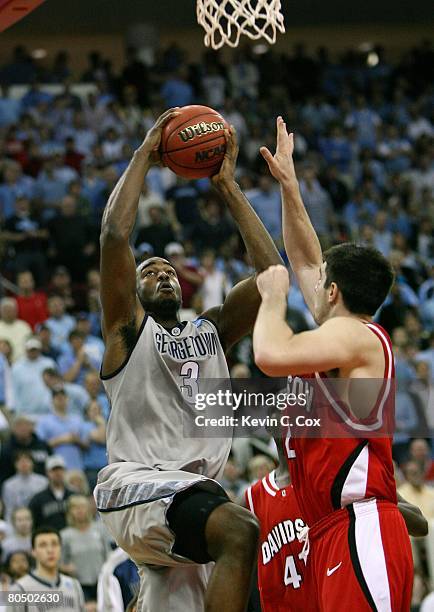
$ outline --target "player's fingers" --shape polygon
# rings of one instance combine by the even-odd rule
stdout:
[[[267,147],[263,146],[264,147],[260,147],[260,152],[262,156],[270,167],[273,165],[274,160],[273,156]]]
[[[289,154],[290,152],[291,156],[294,150],[294,134],[292,133],[291,132],[288,136],[289,150]]]
[[[281,116],[277,117],[277,149],[279,152],[283,152],[287,146],[287,134],[286,125]]]
[[[155,127],[161,127],[166,124],[169,120],[176,116],[180,114],[179,109],[181,107],[173,107],[164,112],[157,120],[155,125],[157,126]]]
[[[238,153],[238,144],[236,138],[236,134],[235,130],[232,125],[229,130],[225,130],[226,148],[226,152],[232,159],[236,157]]]

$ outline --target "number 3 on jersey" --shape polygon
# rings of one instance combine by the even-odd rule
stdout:
[[[300,588],[302,580],[302,575],[298,574],[294,559],[295,558],[291,555],[286,558],[285,565],[284,578],[284,582],[285,586],[292,585],[294,589]]]
[[[199,377],[199,364],[193,361],[190,361],[183,364],[180,370],[180,376],[182,379],[182,384],[180,388],[182,393],[187,401],[194,401],[199,389],[197,381]]]

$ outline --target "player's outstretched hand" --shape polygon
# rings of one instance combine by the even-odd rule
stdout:
[[[159,150],[162,134],[162,129],[166,123],[179,114],[179,107],[175,107],[167,110],[159,116],[152,128],[148,131],[144,140],[139,149],[143,154],[147,156],[149,162],[153,164],[161,163],[161,160]]]
[[[267,163],[273,177],[281,183],[297,181],[292,157],[294,148],[294,136],[292,132],[288,134],[286,124],[281,116],[276,119],[277,129],[276,151],[274,157],[267,147],[260,147],[260,152]]]
[[[232,124],[229,129],[225,129],[226,149],[225,155],[221,166],[219,172],[211,177],[211,181],[216,188],[223,185],[232,183],[235,179],[235,169],[239,148],[237,140],[236,131]]]
[[[258,275],[256,279],[258,290],[262,298],[283,294],[286,296],[289,290],[289,275],[287,269],[282,265],[273,265]]]

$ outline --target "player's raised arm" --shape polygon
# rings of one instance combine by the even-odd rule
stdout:
[[[225,201],[231,214],[237,225],[242,237],[251,261],[257,273],[261,272],[271,265],[283,263],[278,251],[270,235],[244,195],[234,177],[235,167],[238,151],[235,129],[232,127],[227,133],[227,145],[226,154],[219,173],[212,178],[212,182]],[[260,295],[256,287],[256,275],[239,282],[229,293],[223,305],[212,309],[204,314],[216,322],[221,336],[227,349],[252,330],[260,303]]]
[[[335,317],[330,319],[315,330],[294,334],[286,321],[286,309],[289,286],[289,278],[287,270],[282,266],[273,266],[258,276],[257,283],[262,300],[254,328],[253,339],[253,347],[256,365],[266,374],[272,376],[281,376],[302,374],[318,371],[326,371],[338,368],[353,368],[368,363],[375,345],[369,335],[363,333],[363,327],[360,322],[350,317]]]
[[[259,150],[266,161],[273,176],[280,183],[282,199],[282,212],[283,234],[285,249],[291,266],[309,309],[313,312],[314,288],[322,258],[322,250],[318,239],[302,200],[292,157],[294,146],[293,134],[288,134],[287,129],[282,117],[277,117],[277,135],[276,150],[274,157],[265,146]]]
[[[119,180],[110,196],[103,215],[100,238],[101,250],[101,298],[103,314],[103,332],[106,343],[111,331],[117,332],[124,324],[132,325],[143,316],[143,310],[136,295],[136,281],[135,260],[129,244],[129,238],[135,223],[140,193],[146,175],[152,163],[153,156],[160,143],[162,128],[166,122],[176,115],[176,109],[170,109],[160,116],[140,147],[136,150],[127,168]]]

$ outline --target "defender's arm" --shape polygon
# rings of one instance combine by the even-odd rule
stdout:
[[[287,270],[282,266],[274,266],[258,277],[258,286],[262,296],[262,301],[255,324],[253,336],[253,347],[256,365],[269,376],[297,375],[317,371],[328,371],[336,368],[353,367],[363,364],[365,350],[364,339],[360,334],[360,323],[348,317],[334,317],[315,330],[294,334],[285,319],[289,279]]]
[[[322,263],[322,250],[318,239],[302,200],[292,157],[294,146],[293,134],[288,134],[282,117],[277,117],[277,139],[276,152],[274,157],[266,147],[262,147],[260,151],[267,163],[271,173],[280,183],[282,202],[283,235],[286,253],[309,310],[313,313],[314,295],[314,288],[317,280],[319,267]]]

